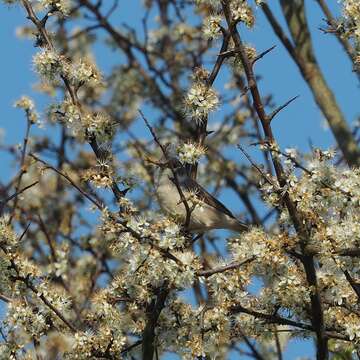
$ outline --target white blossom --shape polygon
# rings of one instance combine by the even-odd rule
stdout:
[[[192,142],[188,142],[188,143],[181,144],[181,145],[177,147],[177,151],[179,158],[179,160],[183,163],[195,164],[205,153],[205,148],[200,145],[191,143]]]
[[[212,15],[208,17],[204,19],[204,21],[202,30],[205,37],[210,39],[214,39],[220,37],[221,35],[221,25],[222,17],[217,15]]]
[[[56,11],[58,11],[65,15],[66,15],[69,13],[70,9],[70,4],[71,6],[70,0],[38,0],[39,3],[45,8],[49,10]]]
[[[185,103],[190,114],[193,117],[199,122],[212,111],[216,109],[219,103],[219,101],[216,92],[201,82],[198,82],[193,84],[188,93],[185,100]]]
[[[41,76],[46,80],[53,80],[55,79],[64,72],[64,61],[61,56],[52,50],[45,49],[34,55],[33,60],[34,67],[37,73]]]

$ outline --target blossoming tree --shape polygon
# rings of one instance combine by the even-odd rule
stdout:
[[[223,0],[144,0],[141,18],[142,29],[126,24],[117,28],[111,20],[121,2],[96,0],[3,0],[4,6],[23,7],[25,26],[18,31],[19,35],[31,39],[38,50],[32,61],[39,80],[35,87],[48,101],[46,113],[39,116],[33,100],[24,95],[14,105],[23,111],[27,126],[22,147],[1,146],[15,158],[17,173],[9,184],[1,183],[0,254],[0,300],[6,304],[1,328],[0,359],[157,359],[170,351],[185,359],[222,359],[231,353],[256,359],[282,359],[284,347],[291,338],[313,338],[317,359],[350,359],[360,355],[360,155],[358,131],[348,124],[318,63],[306,16],[304,0],[279,1],[288,30],[273,11],[271,1]],[[313,148],[310,154],[280,148],[272,130],[272,120],[296,98],[275,108],[270,97],[259,90],[256,66],[273,48],[258,50],[247,44],[243,29],[253,27],[259,11],[264,13],[276,36],[298,68],[334,135],[337,151]],[[155,194],[158,169],[162,166],[168,142],[174,145],[178,158],[190,177],[217,193],[227,188],[235,193],[237,206],[244,211],[238,216],[248,223],[248,230],[241,233],[190,233],[185,219],[160,212]],[[358,0],[341,0],[341,18],[333,15],[326,1],[316,0],[327,19],[322,31],[336,37],[352,63],[355,77],[360,74],[360,4]],[[107,45],[119,59],[108,75],[103,75],[95,62],[92,49],[105,33]],[[34,136],[32,131],[41,121],[60,136]],[[186,209],[203,207],[203,201],[194,195],[182,200]],[[226,70],[230,75],[224,91],[216,90],[216,81]],[[255,145],[262,157],[252,158],[244,144]],[[213,127],[209,117],[218,108],[217,126]],[[251,291],[249,285],[258,281],[259,291]],[[217,246],[225,238],[226,248]]]

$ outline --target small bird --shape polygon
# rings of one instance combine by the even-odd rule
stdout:
[[[160,168],[160,172],[156,191],[160,206],[166,213],[179,219],[185,224],[187,217],[187,211],[183,199],[187,202],[190,212],[190,218],[187,229],[192,232],[203,232],[215,229],[227,229],[238,232],[242,232],[247,230],[248,226],[236,219],[234,215],[218,200],[214,197],[193,179],[189,176],[185,167],[179,160],[172,155],[168,155],[164,164]],[[179,187],[183,195],[180,195]]]

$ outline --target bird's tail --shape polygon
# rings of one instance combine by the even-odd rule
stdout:
[[[243,232],[249,230],[249,227],[245,224],[234,218],[228,225],[229,230],[231,230],[237,232]]]

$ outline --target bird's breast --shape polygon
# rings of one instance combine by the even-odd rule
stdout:
[[[184,206],[180,200],[180,196],[177,188],[174,184],[170,179],[171,175],[169,172],[165,172],[161,175],[157,189],[157,195],[159,203],[163,210],[171,214],[175,215],[179,215],[183,216],[185,212]]]

